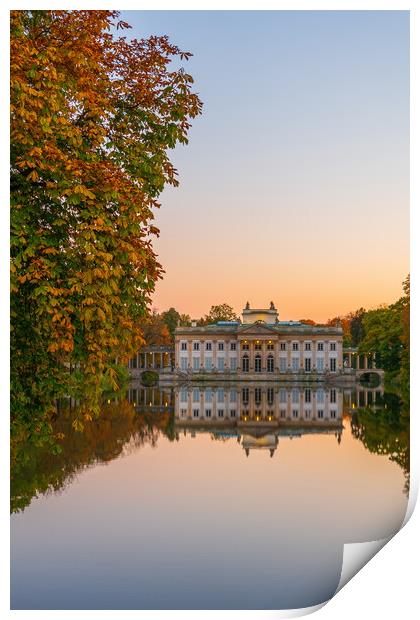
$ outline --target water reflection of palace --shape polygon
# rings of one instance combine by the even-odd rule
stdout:
[[[154,387],[146,387],[140,384],[131,384],[128,390],[127,395],[128,402],[137,408],[155,413],[172,412],[173,410],[173,391],[170,387],[165,389]]]
[[[381,406],[384,393],[383,385],[373,388],[368,388],[357,384],[350,389],[348,388],[343,388],[343,413],[350,413],[358,408]]]
[[[258,423],[259,426],[275,426],[288,424],[297,425],[313,424],[324,425],[341,425],[343,409],[343,392],[335,387],[327,388],[318,384],[299,386],[280,386],[246,383],[225,387],[206,385],[182,386],[174,392],[175,421],[194,424],[211,424],[246,425]]]
[[[243,382],[225,386],[211,384],[158,387],[146,387],[138,383],[132,383],[128,391],[128,401],[137,407],[153,411],[175,411],[176,418],[180,420],[228,420],[235,421],[246,416],[249,420],[262,421],[272,419],[282,420],[340,419],[343,413],[350,413],[359,407],[373,407],[381,405],[384,392],[383,387],[368,388],[358,385],[347,388],[332,386],[327,388],[324,384],[287,385],[283,384],[273,387],[273,384]]]
[[[282,436],[293,438],[309,434],[328,434],[341,441],[343,416],[365,407],[374,409],[383,405],[383,387],[367,388],[360,386],[344,388],[323,383],[281,384],[256,382],[233,382],[229,384],[199,383],[190,383],[161,388],[143,386],[137,383],[132,383],[128,392],[128,401],[139,411],[158,413],[167,412],[174,415],[175,428],[194,437],[198,433],[210,433],[217,439],[237,438],[247,455],[252,451],[268,451],[272,457]]]

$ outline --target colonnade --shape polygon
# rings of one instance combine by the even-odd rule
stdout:
[[[376,357],[375,353],[362,354],[357,352],[357,350],[352,351],[344,349],[343,354],[344,362],[344,366],[348,368],[353,368],[356,370],[363,370],[376,369]]]
[[[144,407],[147,409],[169,409],[173,407],[173,396],[171,391],[148,387],[139,386],[128,390],[127,396],[128,402],[136,406]]]
[[[168,369],[173,367],[173,350],[166,348],[161,350],[148,350],[146,349],[136,354],[130,361],[128,366],[130,370],[136,369],[145,370],[159,370],[167,368]]]
[[[381,404],[384,391],[382,387],[370,389],[356,387],[356,389],[344,390],[343,401],[345,410],[367,407],[371,405]]]

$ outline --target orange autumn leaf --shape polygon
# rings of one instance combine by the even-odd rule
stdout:
[[[153,290],[163,271],[151,244],[159,230],[153,225],[154,211],[159,207],[158,197],[166,185],[178,185],[177,174],[167,154],[178,143],[186,143],[191,120],[201,112],[201,101],[192,90],[190,76],[179,66],[191,55],[171,43],[166,35],[137,40],[111,33],[119,18],[118,11],[82,10],[12,11],[11,15],[11,116],[11,258],[12,384],[17,387],[11,410],[19,412],[23,402],[49,402],[58,395],[83,388],[93,402],[99,402],[101,379],[118,358],[134,353],[142,337],[142,323],[148,314]],[[25,378],[36,375],[36,388]]]

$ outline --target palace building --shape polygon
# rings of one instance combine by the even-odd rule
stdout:
[[[227,375],[231,378],[250,379],[270,379],[283,376],[310,375],[319,378],[342,372],[343,366],[343,335],[341,327],[313,326],[294,321],[279,321],[277,310],[272,301],[268,309],[251,309],[248,302],[242,313],[242,322],[224,321],[204,326],[178,327],[175,331],[175,372],[189,376]]]

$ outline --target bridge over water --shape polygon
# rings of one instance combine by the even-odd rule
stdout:
[[[382,380],[384,376],[384,370],[376,367],[376,355],[374,352],[370,353],[360,353],[356,347],[347,347],[343,349],[343,365],[346,374],[354,374],[355,377],[359,379],[364,375],[375,374]]]

